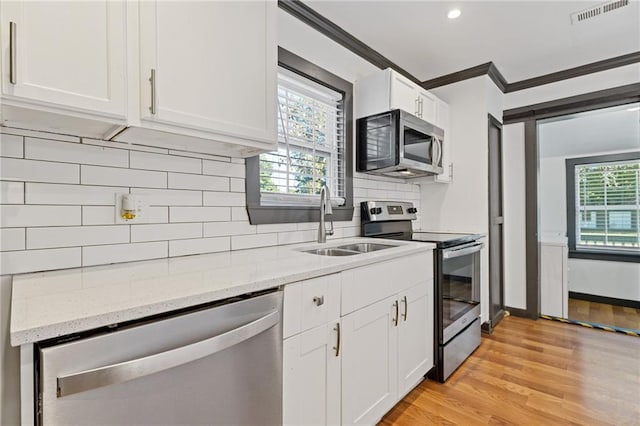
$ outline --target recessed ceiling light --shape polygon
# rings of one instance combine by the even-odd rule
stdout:
[[[461,14],[461,11],[458,9],[453,9],[448,12],[447,17],[450,19],[454,19],[458,18]]]

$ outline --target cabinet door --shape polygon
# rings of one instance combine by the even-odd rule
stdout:
[[[2,56],[2,92],[4,101],[26,101],[43,107],[56,107],[79,112],[96,112],[116,118],[125,118],[126,90],[125,2],[108,0],[94,1],[40,2],[24,1],[4,1],[0,3]],[[14,54],[10,55],[10,43],[14,48]]]
[[[394,72],[391,73],[390,96],[390,105],[391,109],[401,109],[412,114],[419,116],[419,99],[415,84],[401,75]]]
[[[171,131],[156,124],[213,133],[229,137],[237,137],[273,143],[276,139],[276,90],[277,80],[276,1],[155,1],[140,3],[141,117],[147,126]],[[152,69],[155,73],[154,82],[150,81]]]
[[[346,425],[359,424],[374,424],[395,404],[397,395],[397,329],[395,325],[396,313],[394,302],[398,303],[395,297],[391,297],[350,314],[342,318],[343,335],[342,342],[343,351],[342,366],[342,423]]]
[[[421,90],[417,93],[419,108],[419,112],[417,115],[424,120],[430,123],[435,123],[436,119],[436,97],[427,91]]]
[[[289,338],[284,341],[283,352],[283,424],[295,426],[304,424],[315,425],[340,425],[340,354],[336,355],[338,342],[339,321],[335,321]]]
[[[433,331],[434,327],[433,304],[433,281],[425,281],[400,294],[398,298],[400,305],[400,321],[398,329],[398,377],[399,399],[413,388],[434,365]]]

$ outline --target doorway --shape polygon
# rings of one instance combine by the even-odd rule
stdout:
[[[503,190],[502,137],[502,124],[489,113],[488,118],[489,183],[489,313],[489,319],[485,331],[491,333],[504,316],[504,242]]]

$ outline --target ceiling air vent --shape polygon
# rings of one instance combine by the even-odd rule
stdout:
[[[629,0],[613,0],[591,8],[578,12],[571,14],[571,18],[572,24],[576,24],[583,21],[608,13],[615,10],[629,5]]]

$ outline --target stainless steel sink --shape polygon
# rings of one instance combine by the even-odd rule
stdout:
[[[346,250],[335,248],[320,248],[318,249],[306,250],[302,252],[309,253],[318,255],[331,256],[347,256],[360,254],[360,252]]]
[[[302,251],[308,253],[327,256],[348,256],[372,252],[389,248],[397,247],[393,245],[374,243],[355,243],[329,248],[321,248]]]
[[[340,249],[359,252],[360,253],[367,253],[385,249],[396,247],[395,245],[384,244],[376,243],[355,243],[351,244],[339,246],[336,248]]]

